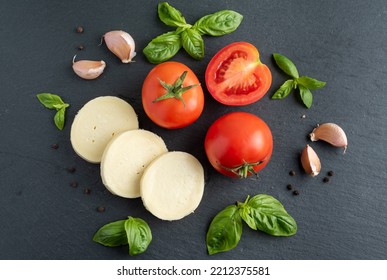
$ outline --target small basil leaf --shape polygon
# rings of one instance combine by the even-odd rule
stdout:
[[[221,252],[224,252],[232,249],[236,247],[241,237],[242,233],[242,222],[237,205],[230,205],[221,211],[215,216],[210,225],[206,237],[206,242],[208,251],[210,255]]]
[[[251,217],[255,220],[256,227],[260,230],[274,236],[290,236],[295,234],[297,230],[297,225],[295,221],[286,211],[282,204],[272,196],[264,194],[260,194],[255,196],[248,201],[247,205],[251,206],[250,207],[250,213]]]
[[[242,15],[234,11],[230,10],[223,10],[203,17],[198,20],[194,25],[194,29],[198,30],[202,35],[220,36],[231,33],[237,29],[243,19]]]
[[[125,229],[129,246],[129,254],[133,256],[141,253],[145,252],[152,239],[151,231],[147,223],[143,220],[139,218],[128,217],[128,218],[125,222]]]
[[[202,37],[199,32],[194,29],[186,29],[181,33],[182,45],[184,49],[185,49],[190,56],[197,60],[200,60],[204,58],[204,43]]]
[[[304,104],[307,108],[310,108],[312,104],[313,100],[313,96],[310,90],[302,85],[300,83],[299,86],[300,96]]]
[[[255,221],[250,214],[250,206],[246,205],[241,205],[239,209],[239,213],[242,219],[247,223],[249,227],[255,230],[257,230],[257,228],[255,222]]]
[[[147,57],[148,61],[155,64],[163,62],[171,58],[180,50],[181,46],[181,39],[180,35],[173,31],[166,33],[159,36],[154,39],[144,48],[143,53]]]
[[[158,13],[160,20],[164,23],[169,26],[176,27],[186,27],[188,28],[192,26],[188,24],[187,24],[185,19],[180,11],[170,5],[166,2],[162,2],[158,4]]]
[[[93,241],[94,241],[108,247],[114,247],[128,244],[127,235],[125,229],[125,221],[127,220],[120,220],[105,225],[100,228],[95,234],[93,237]]]
[[[283,85],[275,92],[271,98],[274,99],[283,99],[289,95],[292,91],[294,86],[294,80],[290,79],[290,80],[285,81]]]
[[[302,85],[310,90],[313,90],[321,88],[325,86],[326,84],[326,82],[320,81],[310,77],[306,76],[302,76],[298,78],[297,81],[298,84]]]
[[[297,69],[293,62],[291,60],[284,56],[280,54],[276,53],[274,53],[273,56],[277,65],[287,74],[294,78],[299,78],[299,74]]]
[[[59,130],[63,130],[65,122],[65,113],[66,107],[63,107],[57,111],[54,117],[54,122],[57,127]]]
[[[41,94],[37,94],[37,97],[41,104],[42,103],[46,108],[51,109],[56,109],[56,107],[55,106],[64,104],[63,100],[57,95],[49,93],[39,93]]]

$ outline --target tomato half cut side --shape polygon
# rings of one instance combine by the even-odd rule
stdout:
[[[270,88],[272,81],[272,77],[270,69],[260,61],[258,49],[253,45],[246,42],[235,42],[221,49],[210,61],[206,69],[205,78],[206,85],[208,90],[213,97],[222,104],[236,106],[247,105],[256,102],[264,96]]]

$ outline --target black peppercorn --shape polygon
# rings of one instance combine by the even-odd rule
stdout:
[[[104,212],[105,212],[105,207],[101,206],[99,206],[98,208],[97,206],[97,211],[101,213]]]
[[[66,169],[68,170],[67,171],[70,173],[74,173],[76,171],[75,167],[70,167]]]
[[[55,143],[56,144],[52,144],[51,147],[51,148],[56,149],[60,148],[59,147],[59,145]]]
[[[84,45],[79,45],[78,48],[79,50],[83,50],[84,49]]]
[[[324,177],[323,180],[324,183],[327,183],[331,180],[327,177]]]
[[[289,173],[290,176],[295,176],[295,174],[296,174],[294,170],[291,170]]]
[[[71,182],[70,185],[71,187],[76,188],[78,185],[79,184],[75,181]]]
[[[293,188],[294,187],[290,184],[288,184],[287,187],[288,190],[292,190]]]
[[[82,26],[78,26],[76,29],[76,32],[79,33],[83,33],[84,32],[84,28]]]
[[[333,176],[334,175],[334,171],[330,171],[326,174],[329,176]]]
[[[293,196],[294,194],[295,196],[299,195],[299,191],[298,190],[294,190],[293,192]]]
[[[87,188],[84,189],[84,194],[90,194],[91,193],[91,189]]]

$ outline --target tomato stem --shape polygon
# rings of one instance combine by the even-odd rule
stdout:
[[[247,163],[245,160],[243,164],[233,168],[229,168],[221,165],[220,166],[226,170],[231,172],[236,175],[240,178],[245,178],[249,176],[249,174],[252,174],[257,175],[257,173],[254,169],[254,167],[263,163],[265,161],[260,161],[252,163]]]
[[[184,87],[183,88],[183,83],[186,76],[188,72],[184,71],[180,77],[176,80],[174,84],[169,84],[159,79],[160,84],[166,89],[166,93],[163,95],[153,100],[153,103],[163,100],[171,98],[175,98],[179,100],[183,103],[185,109],[185,101],[182,96],[185,92],[194,87],[199,86],[199,84],[195,84]]]

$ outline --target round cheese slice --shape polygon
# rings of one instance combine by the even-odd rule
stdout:
[[[112,139],[108,144],[103,154],[100,167],[101,171],[102,182],[110,192],[116,195],[127,198],[136,198],[140,196],[140,180],[144,170],[152,160],[168,151],[164,142],[158,135],[146,130],[132,130],[123,132]]]
[[[155,216],[163,220],[178,220],[192,213],[199,205],[203,195],[204,189],[204,171],[202,166],[198,160],[193,156],[184,152],[169,152],[162,155],[150,163],[144,172],[141,181],[141,197],[145,207]]]
[[[87,161],[93,163],[99,163],[101,159],[104,150],[108,142],[118,133],[129,130],[138,129],[139,125],[137,116],[131,105],[125,101],[117,97],[111,96],[104,96],[93,99],[84,105],[79,111],[75,117],[71,128],[70,139],[73,148],[78,155]]]

